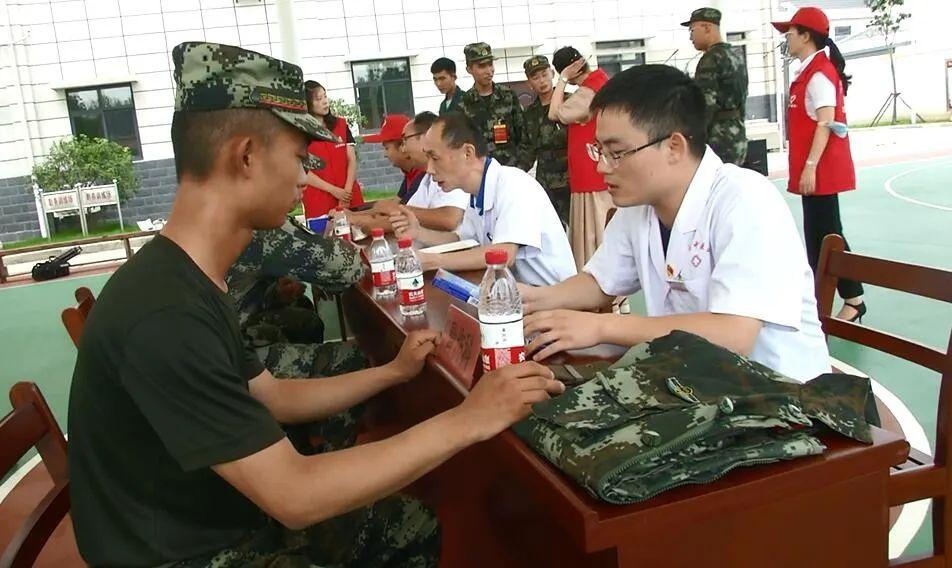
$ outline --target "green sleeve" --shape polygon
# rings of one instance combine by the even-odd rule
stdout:
[[[523,109],[516,94],[512,91],[511,95],[513,108],[512,119],[512,132],[510,134],[517,149],[517,152],[523,142],[527,139],[526,130],[526,122]],[[517,160],[517,166],[526,171],[531,168],[531,164],[525,168],[522,160]]]
[[[541,132],[537,132],[538,121],[534,120],[529,113],[529,111],[525,111],[524,116],[525,127],[523,139],[518,148],[517,157],[517,166],[526,171],[530,170],[538,157],[539,142],[541,138]]]
[[[702,57],[697,66],[695,76],[695,81],[701,89],[705,100],[705,111],[706,125],[709,129],[713,121],[715,113],[719,110],[717,93],[718,89],[718,82],[719,64],[718,57],[715,52],[708,52]]]
[[[255,231],[251,242],[234,266],[234,270],[241,272],[254,272],[260,276],[275,277],[290,275],[306,283],[315,284],[325,291],[336,292],[347,288],[363,277],[365,268],[356,247],[342,240],[315,235],[293,224],[280,229]]]

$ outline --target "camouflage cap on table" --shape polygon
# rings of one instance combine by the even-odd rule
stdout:
[[[687,27],[696,22],[708,22],[716,25],[720,25],[722,13],[715,8],[705,7],[693,11],[688,21],[680,23],[682,26]]]
[[[466,64],[468,65],[472,63],[486,61],[495,59],[493,55],[491,46],[484,42],[470,43],[464,47],[464,53]]]
[[[234,108],[256,108],[269,109],[276,115],[313,139],[336,142],[337,138],[317,119],[307,112],[302,70],[297,65],[259,53],[229,45],[201,42],[185,42],[175,47],[172,52],[176,88],[175,111],[204,111]]]
[[[524,61],[523,66],[527,77],[531,75],[536,71],[549,68],[550,64],[548,58],[543,55],[534,55]]]

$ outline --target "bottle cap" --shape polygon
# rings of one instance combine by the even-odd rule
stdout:
[[[343,210],[344,210],[342,206],[337,206],[335,209],[336,212],[343,212]]]
[[[413,241],[410,237],[405,237],[400,239],[399,238],[398,245],[400,249],[404,249],[411,248],[412,246]]]
[[[487,265],[504,265],[508,263],[508,252],[501,249],[491,249],[485,252],[485,258]]]
[[[371,231],[371,236],[374,238],[379,238],[384,236],[384,232],[383,228],[373,228]]]

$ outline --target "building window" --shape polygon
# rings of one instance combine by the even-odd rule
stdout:
[[[84,135],[89,137],[104,138],[128,147],[136,160],[142,157],[132,90],[130,84],[123,84],[70,90],[65,91],[73,136]]]
[[[834,31],[834,40],[839,41],[849,37],[852,35],[851,26],[835,26]]]
[[[351,67],[357,103],[363,116],[367,118],[367,127],[371,129],[380,129],[385,114],[398,113],[414,116],[414,110],[409,61],[405,59],[400,59],[354,62]]]
[[[595,42],[596,59],[598,67],[605,71],[609,77],[632,67],[645,64],[645,41],[641,39]]]
[[[746,40],[746,32],[732,32],[727,34],[726,42],[731,44],[732,51],[743,60],[745,67],[747,66],[747,56],[746,45],[740,44]]]

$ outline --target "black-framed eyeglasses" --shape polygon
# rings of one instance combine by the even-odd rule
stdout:
[[[419,132],[411,135],[405,135],[401,137],[401,146],[406,144],[410,139],[421,136],[425,133],[423,132]]]
[[[586,148],[591,159],[596,162],[603,161],[607,167],[614,169],[618,167],[620,161],[625,158],[661,142],[669,138],[673,134],[669,134],[658,138],[641,146],[619,152],[606,152],[596,143],[590,143],[586,144]]]

